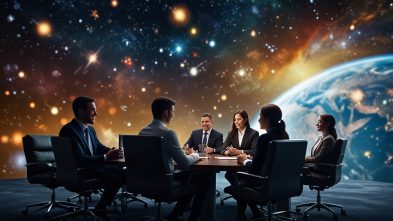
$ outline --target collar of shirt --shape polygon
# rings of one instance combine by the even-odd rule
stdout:
[[[82,130],[83,131],[85,131],[85,129],[89,128],[81,122],[76,118],[75,119],[77,123],[78,123]]]
[[[210,135],[212,128],[210,130],[206,131],[203,130],[202,128],[203,132],[202,130],[203,134],[205,134],[205,132],[207,132],[207,135]]]
[[[238,129],[238,134],[243,136],[245,132],[246,128],[245,128],[242,130]]]

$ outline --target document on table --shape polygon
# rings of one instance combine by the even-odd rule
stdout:
[[[207,156],[199,156],[199,159],[209,159],[211,157]]]
[[[235,160],[238,158],[235,156],[224,156],[220,157],[222,156],[219,156],[215,157],[216,159],[225,160]]]

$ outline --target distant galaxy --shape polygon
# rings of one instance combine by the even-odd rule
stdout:
[[[233,113],[241,108],[247,110],[250,116],[254,116],[262,104],[270,102],[292,87],[335,65],[370,56],[393,53],[393,2],[380,0],[352,1],[348,0],[334,1],[307,0],[295,1],[261,1],[247,0],[230,2],[221,0],[180,1],[118,0],[88,1],[73,0],[33,1],[7,0],[1,2],[0,31],[0,97],[1,101],[0,136],[0,178],[12,178],[25,177],[24,157],[21,139],[25,134],[48,134],[57,135],[62,126],[73,118],[71,103],[74,98],[81,95],[91,96],[97,100],[98,116],[95,126],[101,141],[109,146],[117,146],[118,134],[135,134],[151,120],[150,103],[156,96],[169,96],[177,101],[175,117],[170,127],[178,133],[180,142],[184,143],[192,131],[200,126],[200,115],[207,111],[214,115],[214,128],[225,134],[231,129]],[[364,90],[354,90],[350,96],[352,100],[362,101]],[[391,165],[391,154],[385,164]],[[370,157],[371,153],[364,153],[364,157]],[[393,96],[392,87],[389,95]]]

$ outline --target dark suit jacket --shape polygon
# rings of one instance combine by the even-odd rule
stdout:
[[[91,140],[94,154],[92,155],[90,151],[86,140],[84,135],[83,128],[79,124],[76,119],[74,119],[62,127],[59,134],[60,137],[66,137],[71,139],[73,150],[77,157],[80,166],[89,166],[102,165],[104,162],[104,154],[108,152],[111,149],[101,144],[96,135],[96,131],[92,126],[88,126],[88,130]]]
[[[231,131],[229,132],[227,137],[220,151],[221,154],[223,154],[226,148],[231,145],[235,148],[244,151],[244,153],[249,154],[253,156],[255,153],[255,148],[257,144],[259,133],[255,130],[249,127],[247,127],[244,134],[241,145],[240,143],[239,145],[238,133],[239,132],[237,132],[232,135],[231,136]]]
[[[213,129],[212,129],[210,133],[209,138],[206,145],[217,150],[216,151],[215,153],[219,153],[220,150],[223,144],[223,134]],[[192,131],[191,135],[186,143],[187,144],[191,147],[195,149],[198,149],[198,145],[202,143],[203,133],[203,129],[200,129]]]
[[[331,163],[330,161],[332,157],[333,154],[336,141],[334,137],[330,134],[324,138],[321,136],[319,137],[317,142],[314,145],[311,150],[311,157],[307,157],[305,161],[307,163]],[[318,142],[321,140],[320,144]]]
[[[254,156],[253,157],[252,161],[247,162],[246,167],[248,172],[255,174],[262,175],[264,174],[262,170],[263,167],[265,163],[268,159],[265,158],[267,158],[267,154],[268,146],[270,141],[275,140],[289,139],[289,137],[287,133],[283,133],[276,128],[271,128],[271,129],[267,131],[268,132],[264,134],[259,137],[256,147],[256,151]]]

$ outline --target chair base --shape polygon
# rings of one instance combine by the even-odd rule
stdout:
[[[225,203],[223,202],[229,199],[234,197],[231,195],[225,195],[227,196],[222,196],[224,197],[220,198],[220,204],[222,207]]]
[[[60,208],[65,209],[72,210],[80,208],[81,207],[77,204],[64,201],[56,201],[52,202],[50,201],[46,201],[44,202],[40,202],[32,204],[27,205],[22,211],[22,214],[26,215],[28,214],[28,210],[30,207],[34,207],[39,206],[39,208],[34,211],[37,211],[43,209],[48,208],[46,213],[44,214],[47,216],[49,215],[50,211],[54,208]]]
[[[346,212],[343,207],[343,206],[335,204],[325,203],[319,202],[308,202],[310,203],[301,204],[296,206],[296,210],[297,212],[300,211],[299,207],[308,207],[308,208],[304,210],[304,219],[307,219],[308,216],[310,211],[316,208],[319,212],[322,209],[329,211],[332,215],[334,220],[338,218],[336,212],[331,208],[330,207],[340,208],[340,214],[345,216]]]
[[[289,211],[278,211],[273,213],[272,210],[272,204],[270,203],[268,203],[265,210],[263,207],[264,216],[248,219],[246,220],[248,221],[267,220],[267,221],[278,220],[289,220],[294,221],[297,219],[290,217],[291,214],[301,215],[303,214],[299,212]],[[283,215],[288,214],[289,216],[289,217]]]
[[[340,211],[341,216],[346,214],[346,212],[343,207],[343,206],[335,204],[325,203],[321,202],[320,190],[318,190],[317,195],[317,202],[311,202],[303,204],[297,205],[296,208],[296,212],[298,212],[301,210],[298,208],[303,207],[308,207],[304,212],[304,219],[308,219],[307,218],[309,214],[309,211],[315,209],[316,207],[319,212],[322,209],[329,211],[333,216],[333,219],[337,219],[338,218],[336,212],[332,209],[329,207],[334,207],[342,209]]]
[[[86,217],[87,216],[93,217],[94,219],[95,220],[102,221],[103,219],[97,216],[90,210],[77,210],[66,214],[60,215],[54,218],[54,220],[65,220],[72,217],[73,218],[82,215]]]

